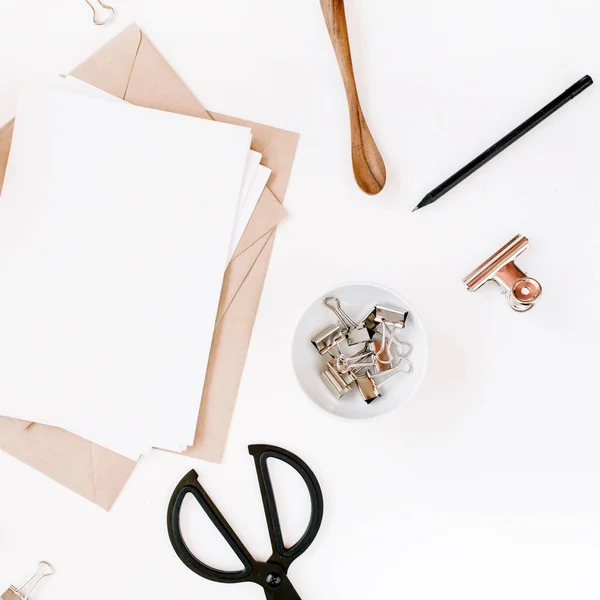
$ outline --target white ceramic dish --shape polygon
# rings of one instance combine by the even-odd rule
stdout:
[[[426,370],[427,354],[427,343],[425,331],[421,320],[413,306],[397,293],[376,284],[362,283],[353,283],[340,286],[322,295],[308,308],[298,324],[293,341],[293,364],[300,385],[311,400],[330,415],[353,420],[367,419],[383,415],[404,404],[415,394],[421,383]],[[346,311],[356,320],[363,319],[376,304],[409,311],[406,328],[401,331],[399,337],[413,345],[413,350],[409,358],[413,364],[413,371],[407,374],[399,373],[381,385],[382,397],[367,405],[361,397],[358,390],[354,389],[339,400],[335,398],[320,377],[326,366],[326,359],[320,356],[311,342],[312,338],[329,325],[336,323],[336,318],[332,311],[323,305],[323,300],[328,297],[339,297]]]

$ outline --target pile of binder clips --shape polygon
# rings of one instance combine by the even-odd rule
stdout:
[[[377,305],[362,321],[357,322],[343,309],[339,298],[329,297],[324,300],[325,306],[334,312],[338,319],[337,323],[328,327],[310,341],[327,361],[326,369],[320,376],[337,399],[342,398],[356,386],[365,402],[369,404],[382,396],[380,389],[383,383],[396,374],[413,372],[413,365],[408,358],[412,351],[412,345],[398,338],[398,332],[406,327],[408,312]]]

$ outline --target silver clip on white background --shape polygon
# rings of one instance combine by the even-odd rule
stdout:
[[[115,10],[113,7],[103,3],[102,0],[85,0],[91,8],[93,12],[93,21],[95,25],[100,26],[104,25],[108,23],[112,20],[115,15]]]

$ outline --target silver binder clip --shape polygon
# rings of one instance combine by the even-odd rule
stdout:
[[[335,313],[344,331],[349,346],[370,342],[372,336],[368,329],[361,323],[361,324],[356,323],[345,311],[342,307],[339,298],[329,297],[324,300],[324,305]]]
[[[371,350],[367,350],[349,357],[343,354],[340,354],[335,361],[332,361],[338,372],[343,375],[347,374],[356,373],[366,368],[372,368],[375,364],[373,360],[373,354]]]
[[[380,387],[397,374],[402,373],[409,374],[413,369],[412,363],[408,358],[412,351],[412,345],[398,338],[399,329],[405,328],[408,312],[376,305],[366,319],[358,323],[343,309],[339,298],[329,297],[324,300],[325,306],[334,312],[340,323],[330,326],[312,339],[312,343],[322,356],[326,357],[328,361],[325,370],[320,376],[337,400],[357,388],[363,400],[369,404],[382,396]],[[348,347],[362,344],[361,350],[348,353]],[[331,352],[335,347],[337,352]]]
[[[364,323],[365,327],[370,330],[376,330],[380,324],[385,323],[391,326],[401,328],[405,328],[406,323],[408,316],[408,311],[401,311],[380,306],[375,306],[374,310],[365,318]]]
[[[339,325],[333,325],[328,327],[311,340],[312,343],[322,356],[328,353],[345,339],[345,337],[342,333]]]
[[[39,563],[37,572],[22,586],[19,589],[12,586],[0,597],[0,600],[29,600],[33,591],[44,578],[54,574],[54,568],[47,562],[43,561]]]
[[[346,338],[349,346],[357,345],[363,343],[368,343],[372,338],[370,331],[365,327],[360,326],[356,328],[349,331]]]
[[[384,319],[373,332],[373,335],[382,338],[379,340],[374,340],[368,347],[373,352],[376,363],[381,371],[390,370],[397,359],[401,360],[405,359],[412,351],[412,345],[400,339],[396,334],[396,328],[389,325]]]
[[[515,265],[514,260],[528,248],[529,240],[524,236],[518,235],[488,259],[463,280],[468,291],[476,291],[489,281],[494,280],[502,289],[504,294],[508,294],[508,302],[511,308],[518,312],[525,312],[531,309],[542,295],[542,287],[537,280],[527,276],[524,272]]]
[[[374,362],[373,369],[375,374],[379,375],[391,370],[394,368],[394,358],[390,346],[383,340],[381,341],[374,341],[370,343],[369,348],[373,355]]]
[[[381,397],[382,395],[376,383],[371,374],[368,371],[364,374],[359,376],[355,375],[355,380],[360,393],[364,401],[368,404]]]
[[[335,361],[330,361],[327,366],[327,369],[321,374],[321,378],[337,399],[339,399],[350,391],[353,382],[353,378],[347,374],[343,374],[339,372],[335,365]]]

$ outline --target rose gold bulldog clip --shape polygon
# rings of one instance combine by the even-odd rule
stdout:
[[[499,250],[463,280],[468,291],[475,291],[491,280],[495,281],[502,289],[503,293],[508,295],[508,302],[511,308],[518,312],[526,312],[533,307],[542,294],[542,287],[538,281],[528,276],[515,265],[514,260],[529,247],[529,240],[522,235],[518,235],[507,244]]]

